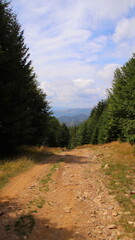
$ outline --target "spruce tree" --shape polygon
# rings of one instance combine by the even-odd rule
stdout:
[[[113,84],[110,94],[110,104],[109,106],[111,115],[116,124],[117,122],[117,128],[119,128],[118,138],[119,138],[123,141],[127,141],[131,143],[135,143],[135,58],[131,58],[124,66],[119,69],[116,69],[114,77]]]
[[[0,150],[6,150],[13,149],[17,146],[21,144],[33,142],[33,138],[42,132],[44,125],[43,121],[46,119],[49,114],[49,108],[48,103],[46,100],[46,94],[45,96],[39,88],[38,90],[35,74],[33,70],[29,56],[28,49],[24,43],[24,39],[23,32],[15,14],[13,12],[10,5],[7,1],[2,0],[0,3],[0,95],[1,99],[0,104]],[[38,141],[40,137],[38,135]],[[43,120],[42,122],[41,117]]]

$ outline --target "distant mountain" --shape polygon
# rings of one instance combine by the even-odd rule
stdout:
[[[68,126],[73,126],[78,125],[88,119],[89,115],[83,114],[78,114],[80,115],[70,116],[64,116],[58,117],[58,120],[62,123],[64,123]]]
[[[83,114],[89,116],[91,111],[91,109],[89,108],[81,108],[67,109],[55,109],[54,107],[53,111],[53,115],[57,118],[64,116],[72,117],[74,116]]]

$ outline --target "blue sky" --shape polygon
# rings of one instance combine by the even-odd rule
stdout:
[[[106,89],[110,88],[113,78],[114,70],[124,64],[132,55],[135,50],[135,0],[48,0],[12,0],[13,11],[17,14],[19,22],[24,30],[25,42],[29,49],[30,55],[37,77],[40,86],[47,95],[47,99],[51,102],[51,106],[65,108],[78,108],[93,107],[100,100],[106,98]]]

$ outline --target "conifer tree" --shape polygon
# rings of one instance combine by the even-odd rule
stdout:
[[[39,142],[40,137],[39,135],[45,127],[45,121],[49,113],[49,108],[48,103],[46,100],[46,95],[38,88],[36,78],[29,57],[28,49],[24,43],[24,39],[23,32],[15,14],[13,12],[8,2],[4,0],[1,0],[0,5],[0,95],[1,99],[0,104],[0,149],[1,151],[5,149],[7,150],[12,149],[21,144],[35,142],[34,137],[36,137]]]

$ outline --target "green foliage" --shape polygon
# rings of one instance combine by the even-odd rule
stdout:
[[[68,127],[63,123],[62,125],[55,117],[50,117],[49,119],[48,130],[46,142],[47,145],[51,147],[67,147],[69,142],[69,131]]]
[[[113,85],[110,94],[110,112],[114,119],[117,119],[117,124],[120,130],[119,137],[121,141],[127,141],[131,143],[135,143],[135,59],[131,58],[124,66],[119,69],[116,69],[114,76]]]
[[[28,49],[24,43],[24,39],[23,32],[20,25],[17,20],[16,15],[12,11],[10,4],[3,0],[0,3],[0,94],[1,98],[0,105],[0,151],[6,151],[12,150],[19,145],[29,143],[41,143],[46,130],[46,124],[49,113],[49,108],[48,103],[46,100],[46,96],[38,87],[35,74],[31,65],[31,61],[29,60],[29,56]]]
[[[70,127],[70,131],[69,129],[70,133],[69,146],[69,148],[73,149],[74,148],[78,145],[79,145],[78,142],[81,141],[81,140],[77,138],[78,136],[77,135],[78,131],[78,127],[74,126],[76,127]],[[81,138],[81,135],[80,136]]]
[[[14,228],[15,232],[20,236],[22,236],[29,235],[32,231],[35,224],[35,221],[32,215],[23,215],[25,216],[21,216],[16,222]]]
[[[78,128],[75,128],[70,131],[70,141],[73,142],[70,147],[74,147],[77,145],[87,144],[90,143],[95,144],[109,142],[117,140],[125,141],[129,142],[134,145],[135,141],[135,58],[131,58],[124,66],[119,69],[116,69],[113,82],[112,87],[108,92],[108,99],[104,101],[100,101],[93,109],[89,118],[86,122],[78,126]],[[77,140],[75,139],[77,135]]]

